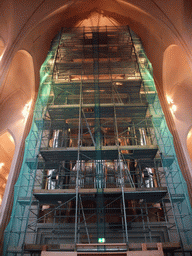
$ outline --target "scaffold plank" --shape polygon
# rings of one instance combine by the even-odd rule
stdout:
[[[130,200],[136,200],[145,199],[150,202],[156,202],[160,200],[164,197],[165,197],[167,193],[167,189],[162,187],[163,188],[159,187],[159,188],[124,188],[125,198],[125,199]],[[75,189],[55,189],[51,190],[43,189],[36,189],[33,191],[33,195],[41,202],[51,202],[56,203],[59,201],[65,201],[75,196]],[[121,194],[121,188],[104,188],[103,190],[103,194],[105,198],[109,198],[111,194],[111,196],[120,196]],[[79,190],[79,194],[81,195],[85,195],[87,197],[83,197],[82,200],[90,196],[91,197],[93,201],[94,199],[93,195],[97,193],[97,189],[84,189],[80,188]]]

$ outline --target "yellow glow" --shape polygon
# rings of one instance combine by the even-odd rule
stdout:
[[[187,140],[188,139],[191,137],[192,133],[192,131],[190,130],[187,136]]]
[[[85,92],[95,92],[95,90],[85,90]]]
[[[54,59],[50,59],[49,62],[50,66],[51,65],[54,63]]]
[[[23,110],[22,113],[25,119],[27,119],[27,118],[29,114],[32,102],[32,100],[25,105]]]
[[[8,136],[10,140],[10,141],[14,143],[14,139],[13,138],[9,133]]]
[[[173,104],[173,100],[168,96],[167,95],[167,100],[168,104]]]
[[[177,108],[176,105],[172,105],[171,108],[171,110],[173,113],[176,112]]]
[[[0,170],[5,164],[4,163],[0,163]]]

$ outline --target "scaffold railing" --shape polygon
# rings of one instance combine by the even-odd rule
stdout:
[[[33,186],[34,186],[37,167],[38,162],[39,150],[41,145],[41,141],[43,129],[43,121],[42,117],[46,110],[47,104],[49,104],[51,85],[51,81],[50,76],[53,71],[53,62],[55,54],[55,50],[59,42],[59,34],[52,43],[51,50],[49,52],[40,72],[41,76],[41,80],[37,99],[35,107],[33,121],[31,129],[29,134],[25,142],[25,149],[23,161],[19,177],[15,185],[14,190],[14,199],[12,212],[11,216],[10,221],[5,231],[4,238],[4,255],[15,253],[22,253],[23,251],[26,232],[26,228],[28,221],[33,194]],[[33,169],[27,163],[27,159],[33,159]],[[38,119],[42,120],[37,125],[36,120],[40,120]]]
[[[165,117],[163,112],[161,106],[158,96],[153,78],[153,73],[152,66],[145,54],[140,38],[131,30],[132,40],[134,45],[140,71],[143,81],[144,90],[149,104],[149,111],[152,116],[152,120],[154,125],[157,142],[160,150],[160,154],[164,171],[170,198],[170,203],[173,208],[173,215],[174,219],[177,229],[177,235],[184,249],[186,245],[192,245],[192,211],[189,199],[188,191],[187,186],[180,169],[174,147],[173,138],[170,132],[166,123]]]
[[[35,109],[32,127],[26,141],[24,159],[18,180],[15,186],[14,204],[10,222],[5,232],[4,255],[25,255],[25,244],[40,245],[46,244],[53,245],[73,244],[75,246],[81,243],[93,244],[102,241],[109,243],[126,243],[126,250],[131,242],[172,242],[177,241],[185,245],[191,242],[191,212],[185,183],[179,168],[174,149],[172,138],[166,124],[154,83],[151,64],[146,57],[139,38],[127,27],[93,27],[89,28],[80,28],[62,29],[52,42],[51,48],[44,63],[41,68],[41,81]],[[98,245],[96,250],[102,251],[104,247]]]

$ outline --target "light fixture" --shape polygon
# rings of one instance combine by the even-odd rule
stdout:
[[[22,113],[25,119],[27,119],[27,118],[29,114],[32,102],[32,100],[25,105],[23,111],[22,109]]]
[[[0,170],[5,164],[4,163],[0,163]]]
[[[176,112],[177,108],[176,105],[172,105],[171,108],[171,109],[173,113]]]
[[[168,104],[173,104],[173,100],[168,96],[167,95],[167,100]]]
[[[177,109],[177,106],[174,104],[173,99],[171,99],[168,95],[167,97],[167,101],[170,106],[170,109],[173,115],[176,111]]]

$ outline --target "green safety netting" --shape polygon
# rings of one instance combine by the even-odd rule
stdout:
[[[140,71],[143,81],[144,90],[149,104],[149,109],[152,119],[155,130],[156,137],[158,145],[160,152],[162,163],[164,168],[167,185],[174,213],[174,218],[177,226],[177,230],[179,234],[181,240],[183,244],[192,244],[192,211],[189,199],[188,191],[187,186],[179,166],[176,154],[174,147],[173,137],[168,128],[166,121],[158,96],[153,77],[153,71],[152,66],[146,55],[140,39],[133,31],[131,31],[132,39],[134,44],[139,66]],[[180,200],[176,200],[180,197]]]
[[[31,202],[32,198],[32,194],[35,178],[37,166],[39,150],[40,148],[43,128],[44,124],[43,117],[46,112],[47,105],[52,103],[52,75],[55,63],[56,56],[61,34],[61,31],[52,42],[51,48],[44,63],[41,68],[40,73],[40,78],[41,80],[37,99],[35,107],[33,121],[31,129],[25,143],[25,151],[22,165],[19,177],[15,185],[14,194],[14,200],[12,213],[10,221],[6,229],[4,239],[4,255],[17,253],[19,254],[23,252]],[[192,215],[186,183],[179,167],[175,151],[174,149],[173,138],[167,126],[165,118],[159,101],[158,96],[153,78],[153,73],[152,66],[146,56],[140,40],[136,34],[128,29],[127,33],[130,33],[133,43],[139,69],[143,82],[143,92],[146,96],[149,105],[149,109],[155,130],[156,138],[159,147],[162,163],[165,173],[165,175],[174,215],[174,220],[177,226],[177,231],[183,244],[190,244],[192,240],[192,220],[191,222]],[[99,98],[96,97],[96,104],[95,109],[97,120],[99,120],[100,115]],[[98,89],[98,85],[96,81],[95,86],[96,92]],[[32,165],[29,165],[28,160],[32,159]],[[97,67],[94,68],[95,72],[97,73]],[[97,48],[95,52],[100,51]],[[97,141],[100,142],[99,136]],[[98,149],[101,147],[97,144]],[[98,129],[98,137],[100,133]],[[97,159],[101,159],[99,155]],[[64,98],[65,92],[62,95]],[[98,127],[101,127],[98,122]]]
[[[23,159],[23,163],[21,168],[19,176],[14,188],[14,199],[12,212],[11,216],[10,221],[5,231],[4,236],[4,255],[11,253],[13,248],[18,248],[17,252],[21,253],[24,245],[24,241],[28,219],[29,213],[29,209],[31,202],[32,196],[32,192],[34,184],[38,158],[39,150],[41,143],[42,134],[43,126],[43,116],[50,98],[51,86],[51,77],[56,49],[58,45],[59,34],[52,43],[51,50],[50,50],[46,59],[41,68],[40,73],[40,83],[38,96],[36,101],[31,129],[26,139],[25,144],[25,150]],[[33,166],[28,166],[28,159],[33,159]]]

